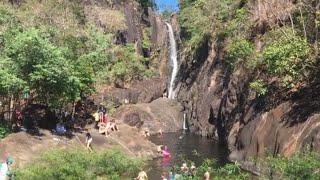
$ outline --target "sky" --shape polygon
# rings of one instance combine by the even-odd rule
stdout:
[[[160,12],[161,12],[167,9],[170,10],[172,10],[177,11],[178,9],[178,1],[180,0],[155,0],[155,1]]]

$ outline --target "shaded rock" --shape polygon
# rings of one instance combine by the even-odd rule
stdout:
[[[97,95],[94,96],[95,102],[98,104],[103,102],[112,103],[117,106],[124,104],[125,104],[148,103],[163,96],[163,94],[166,88],[165,80],[160,78],[152,78],[147,80],[139,81],[137,82],[132,84],[132,85],[125,89],[121,88],[113,88],[105,89]]]
[[[123,106],[118,110],[116,114],[116,118],[127,124],[138,128],[142,130],[147,128],[152,134],[157,133],[160,129],[164,132],[174,132],[182,129],[183,117],[183,107],[178,103],[169,99],[165,98],[161,98],[147,104],[147,103],[132,105]]]

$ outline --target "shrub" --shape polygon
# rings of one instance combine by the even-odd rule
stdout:
[[[2,139],[6,137],[10,132],[10,129],[8,125],[1,123],[0,124],[0,139]]]
[[[124,154],[117,150],[109,150],[103,153],[90,153],[81,149],[75,149],[71,150],[56,150],[50,151],[41,156],[35,163],[29,164],[26,168],[17,170],[16,173],[17,180],[22,179],[26,180],[31,179],[35,180],[46,179],[95,179],[99,178],[110,179],[120,179],[126,177],[134,177],[143,165],[142,161],[137,159],[131,158],[126,157]]]
[[[249,84],[250,88],[256,92],[258,96],[262,96],[266,95],[266,94],[268,91],[266,86],[262,80],[256,80],[254,81]]]
[[[300,152],[296,154],[289,158],[282,157],[280,156],[272,157],[268,157],[266,161],[262,160],[265,162],[262,163],[266,163],[268,167],[268,171],[266,176],[275,176],[273,175],[280,176],[277,178],[284,179],[301,179],[312,180],[319,179],[320,177],[320,165],[319,161],[320,159],[320,155],[319,153],[307,151],[308,152]]]
[[[241,170],[240,165],[237,163],[231,163],[224,165],[226,166],[219,167],[214,161],[207,159],[198,167],[194,175],[195,176],[189,176],[189,175],[179,171],[176,173],[181,174],[182,174],[182,177],[178,180],[202,180],[205,172],[207,172],[207,171],[211,174],[211,178],[215,180],[233,179],[236,180],[245,180],[249,178],[249,174],[248,173]]]
[[[201,43],[205,37],[209,35],[211,22],[208,15],[206,14],[205,7],[205,3],[201,1],[201,2],[196,1],[196,2],[191,5],[187,6],[184,8],[182,8],[178,16],[178,19],[183,32],[184,34],[185,32],[185,41],[186,45],[193,47],[195,47]]]
[[[279,29],[272,32],[268,35],[271,37],[268,42],[265,49],[263,51],[263,58],[266,65],[270,74],[280,77],[282,82],[285,87],[291,87],[297,82],[302,79],[307,69],[305,68],[312,63],[308,59],[309,54],[311,50],[306,40],[293,33],[290,29]]]
[[[227,63],[232,67],[234,67],[234,65],[237,61],[241,60],[243,61],[245,60],[253,54],[254,48],[253,44],[245,39],[233,39],[227,46],[226,55]]]

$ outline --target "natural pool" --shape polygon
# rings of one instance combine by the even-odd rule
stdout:
[[[224,165],[227,161],[228,153],[228,149],[224,146],[219,144],[216,140],[204,138],[197,135],[182,131],[180,132],[163,134],[162,136],[151,136],[150,139],[152,142],[158,145],[166,145],[171,153],[171,158],[157,158],[150,162],[150,168],[148,172],[149,178],[154,180],[161,179],[162,172],[167,172],[174,166],[181,166],[184,161],[186,160],[194,162],[197,167],[202,163],[204,159],[214,159],[218,165]]]

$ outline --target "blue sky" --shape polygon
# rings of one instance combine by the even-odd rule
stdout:
[[[178,9],[178,1],[180,0],[155,0],[158,8],[160,12],[161,11],[164,11],[166,9],[177,11]]]

